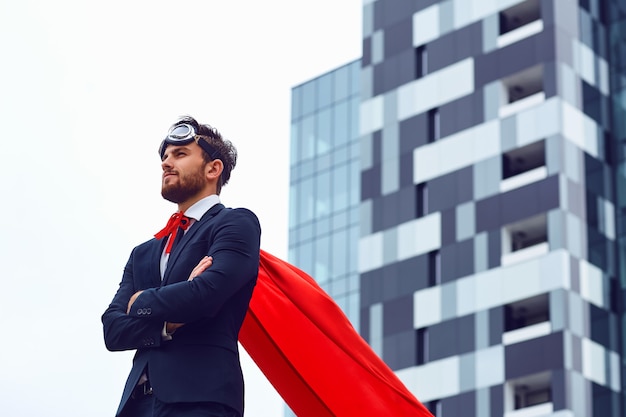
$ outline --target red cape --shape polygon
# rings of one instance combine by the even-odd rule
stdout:
[[[240,342],[290,408],[300,417],[397,416],[433,416],[412,394],[355,330],[345,315],[328,294],[307,274],[290,264],[262,250],[257,283],[239,337]]]

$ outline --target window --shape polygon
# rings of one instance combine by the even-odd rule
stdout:
[[[426,182],[424,182],[416,185],[416,217],[422,217],[428,214],[428,187]]]
[[[546,165],[545,146],[545,141],[542,140],[507,152],[502,155],[502,180],[500,184],[500,191],[505,192],[518,187],[538,181],[547,177],[548,173]]]
[[[511,252],[518,251],[547,241],[547,232],[546,217],[545,214],[508,226],[508,231],[510,236]]]
[[[543,31],[543,22],[541,18],[540,0],[527,0],[501,12],[499,16],[500,18],[500,33],[496,41],[497,47],[502,48],[527,38]]]
[[[543,65],[537,65],[514,74],[502,79],[501,84],[502,88],[501,97],[501,106],[499,110],[499,117],[504,118],[536,105],[543,103],[545,100],[545,93],[543,87]]]
[[[428,328],[422,328],[417,330],[417,357],[416,359],[417,365],[422,365],[428,362],[429,358],[429,346]]]
[[[443,417],[443,409],[442,404],[440,400],[435,400],[428,402],[426,405],[427,409],[436,417]]]
[[[541,65],[537,65],[507,77],[502,80],[504,94],[503,99],[504,104],[510,104],[521,100],[535,94],[543,91],[543,68]]]
[[[537,387],[525,385],[516,386],[515,399],[516,409],[524,408],[543,403],[549,402],[551,398],[551,394],[550,387],[541,386]]]
[[[437,285],[441,283],[441,257],[440,252],[437,250],[429,253],[428,255],[429,269],[428,268],[429,274],[429,286],[433,286]]]
[[[503,266],[529,259],[549,252],[547,229],[547,217],[545,213],[542,214],[514,223],[505,226],[502,230],[502,256],[501,263]]]
[[[545,141],[542,140],[523,147],[512,150],[503,154],[502,157],[502,178],[505,179],[527,172],[545,165]]]
[[[428,143],[436,142],[441,136],[440,126],[441,126],[439,109],[435,108],[428,111]]]
[[[319,111],[316,118],[315,139],[316,140],[315,149],[316,156],[322,155],[330,151],[333,145],[332,125],[332,108],[328,107]]]
[[[550,320],[549,305],[549,298],[547,294],[529,298],[506,305],[504,310],[505,318],[505,332],[511,331],[541,323],[546,322]]]
[[[520,28],[540,19],[541,19],[540,8],[540,0],[528,0],[500,12],[500,34],[505,34]]]
[[[551,382],[551,372],[542,372],[507,382],[506,388],[505,409],[505,416],[528,415],[547,415],[552,413],[553,409],[551,402],[552,401]],[[530,414],[527,413],[531,407],[536,408],[538,412]],[[525,413],[521,414],[516,411],[524,409]]]
[[[425,45],[415,48],[415,78],[421,78],[428,74],[428,52]]]

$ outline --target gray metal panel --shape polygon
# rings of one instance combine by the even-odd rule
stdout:
[[[413,34],[412,23],[412,14],[402,15],[398,22],[385,28],[385,37],[384,41],[385,59],[397,55],[406,50],[413,50],[412,39]]]
[[[514,344],[505,346],[505,374],[507,380],[513,379],[555,369],[561,369],[564,367],[563,354],[563,341],[564,333],[560,332],[550,334],[545,336]]]
[[[398,296],[391,300],[383,303],[383,336],[387,336],[408,331],[413,331],[413,294]]]

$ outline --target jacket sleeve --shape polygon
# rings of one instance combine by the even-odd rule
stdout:
[[[123,277],[117,292],[108,308],[104,313],[102,317],[105,344],[108,350],[112,351],[131,350],[142,348],[147,348],[160,346],[161,342],[161,333],[163,326],[163,322],[149,321],[140,319],[126,314],[126,311],[129,299],[139,289],[135,287],[133,276],[133,264],[135,251],[134,249],[125,267]]]
[[[258,219],[250,210],[240,208],[228,211],[216,226],[208,254],[213,257],[213,264],[208,269],[191,281],[184,281],[146,290],[137,298],[128,316],[151,320],[187,323],[203,318],[215,316],[229,299],[246,285],[256,280],[259,266],[260,236],[261,231]]]

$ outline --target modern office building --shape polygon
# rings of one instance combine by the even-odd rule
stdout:
[[[360,61],[355,61],[292,89],[290,190],[289,261],[310,274],[333,298],[348,316],[355,328],[359,328],[359,277],[357,265],[357,255],[359,234],[360,182],[360,168],[359,155],[360,139],[358,126],[360,99]]]
[[[290,261],[314,275],[347,312],[365,339],[437,417],[623,416],[624,334],[626,176],[623,141],[626,136],[626,2],[619,0],[363,0],[363,59],[293,89],[290,239]],[[337,107],[348,98],[347,108],[358,102],[358,114]],[[345,163],[345,175],[333,172]]]

